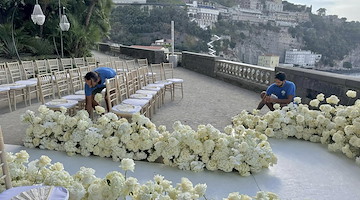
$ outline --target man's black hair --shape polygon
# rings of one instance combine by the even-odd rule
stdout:
[[[85,80],[90,80],[97,81],[98,80],[98,76],[97,73],[93,72],[89,72],[84,76]]]
[[[277,74],[276,72],[275,79],[277,79],[281,81],[287,80],[286,79],[286,74],[283,72],[278,72]]]

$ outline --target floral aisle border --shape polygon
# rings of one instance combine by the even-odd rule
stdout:
[[[39,159],[29,162],[29,154],[25,151],[21,151],[17,153],[7,153],[7,160],[9,165],[13,186],[19,186],[39,184],[64,187],[70,192],[70,200],[79,200],[84,199],[93,200],[108,199],[106,200],[127,199],[128,196],[132,199],[160,199],[164,200],[173,199],[197,199],[202,198],[206,199],[205,194],[207,188],[207,184],[198,184],[194,186],[192,182],[186,178],[182,178],[180,183],[176,184],[176,187],[172,186],[172,182],[165,179],[160,175],[155,175],[153,179],[141,185],[135,177],[126,177],[127,170],[134,171],[135,167],[135,162],[131,159],[122,159],[120,167],[125,171],[124,175],[116,171],[109,172],[103,179],[95,176],[95,169],[82,167],[78,172],[71,176],[64,168],[63,164],[58,162],[53,164],[48,156],[41,156]],[[260,191],[253,198],[247,195],[243,195],[236,192],[230,194],[223,200],[244,199],[249,200],[253,199],[260,200],[266,199],[271,200],[275,200],[279,199],[275,193]],[[0,183],[0,192],[5,190],[4,183]]]
[[[227,172],[238,171],[240,175],[246,176],[277,163],[277,159],[272,150],[265,134],[255,134],[255,130],[242,130],[234,129],[229,126],[225,128],[225,134],[210,125],[199,125],[197,132],[189,126],[182,124],[178,121],[174,123],[172,133],[166,130],[165,126],[156,127],[149,119],[139,114],[133,115],[131,124],[124,118],[119,119],[114,113],[106,113],[93,122],[86,111],[80,111],[73,117],[65,114],[67,110],[53,111],[42,105],[38,110],[38,115],[28,110],[22,117],[22,121],[29,124],[24,141],[25,147],[47,149],[61,151],[66,151],[68,155],[80,154],[84,156],[95,155],[103,157],[110,157],[115,161],[119,161],[125,158],[130,158],[136,160],[146,160],[150,162],[161,160],[164,164],[186,170],[201,171],[205,168],[209,170],[221,170]]]
[[[317,143],[327,144],[330,151],[341,152],[351,159],[355,159],[356,163],[360,166],[360,99],[356,100],[354,105],[348,106],[338,105],[340,101],[337,96],[333,95],[325,99],[325,94],[319,94],[316,99],[311,100],[309,105],[301,104],[301,100],[298,96],[295,100],[298,104],[298,106],[291,105],[281,108],[277,103],[275,111],[270,112],[260,117],[257,113],[251,114],[245,111],[236,116],[232,119],[235,129],[252,129],[256,131],[256,134],[264,134],[270,137],[281,138],[294,137]],[[356,98],[357,94],[356,91],[349,90],[346,94],[349,98]]]

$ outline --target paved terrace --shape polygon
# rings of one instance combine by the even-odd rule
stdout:
[[[326,146],[295,139],[278,140],[270,139],[271,146],[278,159],[278,164],[248,177],[242,177],[237,173],[213,172],[207,171],[196,173],[189,171],[184,171],[161,164],[136,161],[136,172],[129,174],[143,183],[151,179],[156,174],[164,175],[166,179],[171,180],[175,184],[180,182],[181,177],[188,177],[194,184],[203,183],[208,184],[207,195],[208,199],[222,199],[232,192],[237,192],[254,196],[259,190],[276,192],[283,199],[305,199],[330,200],[335,199],[350,200],[359,199],[360,195],[358,188],[360,184],[360,169],[353,160],[347,159],[344,155],[328,152]],[[225,126],[231,124],[231,117],[245,109],[250,110],[256,107],[260,96],[255,92],[245,89],[181,68],[175,68],[175,76],[184,79],[184,99],[178,90],[174,101],[170,101],[170,95],[166,95],[166,103],[157,111],[152,120],[156,125],[165,125],[172,130],[173,121],[179,120],[195,129],[200,124],[211,124],[222,131]],[[121,171],[116,163],[110,159],[95,157],[84,157],[80,156],[68,157],[65,153],[38,149],[29,149],[22,147],[22,139],[25,133],[26,126],[20,123],[19,116],[28,109],[36,111],[40,103],[36,103],[31,106],[26,107],[20,104],[17,111],[8,112],[6,105],[1,105],[0,112],[0,121],[4,134],[7,151],[16,152],[25,148],[31,156],[30,160],[36,159],[43,155],[49,155],[54,162],[63,162],[66,170],[73,174],[82,166],[94,168],[98,177],[103,177],[109,172],[114,170]],[[264,108],[263,113],[269,111]]]

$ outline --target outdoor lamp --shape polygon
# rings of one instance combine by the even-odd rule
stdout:
[[[45,21],[45,15],[44,15],[40,6],[38,3],[38,0],[36,0],[36,4],[35,4],[33,12],[31,16],[31,18],[34,23],[34,24],[43,25]]]
[[[61,30],[64,31],[68,31],[70,27],[70,23],[69,22],[66,15],[64,14],[63,14],[60,20],[60,24],[59,25]]]

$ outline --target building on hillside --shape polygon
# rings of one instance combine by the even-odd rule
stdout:
[[[252,10],[240,8],[239,6],[235,8],[233,8],[229,11],[231,16],[231,20],[238,21],[244,21],[252,23],[267,23],[268,21],[268,19],[264,16],[262,12],[258,10]]]
[[[239,0],[239,7],[244,9],[255,10],[261,10],[263,9],[263,5],[262,4],[259,0]]]
[[[282,0],[268,0],[266,1],[265,2],[265,6],[264,10],[271,12],[281,12],[283,11],[283,7]]]
[[[113,3],[116,4],[146,4],[146,0],[113,0]]]
[[[258,56],[258,64],[256,65],[267,67],[274,68],[279,66],[279,58],[280,60],[279,56],[273,55],[260,55],[262,56]]]
[[[155,40],[155,42],[150,45],[152,46],[171,46],[171,44],[172,40],[170,39],[161,39],[159,40]]]
[[[219,12],[214,6],[208,5],[198,4],[197,1],[193,1],[193,3],[191,4],[187,4],[188,8],[188,15],[191,21],[195,21],[202,29],[207,29],[208,27],[213,28],[215,24],[218,20]]]
[[[286,51],[284,64],[294,64],[294,66],[297,66],[306,68],[310,68],[314,67],[316,62],[320,61],[322,55],[320,54],[316,54],[310,51],[307,51],[294,49],[292,50]]]

